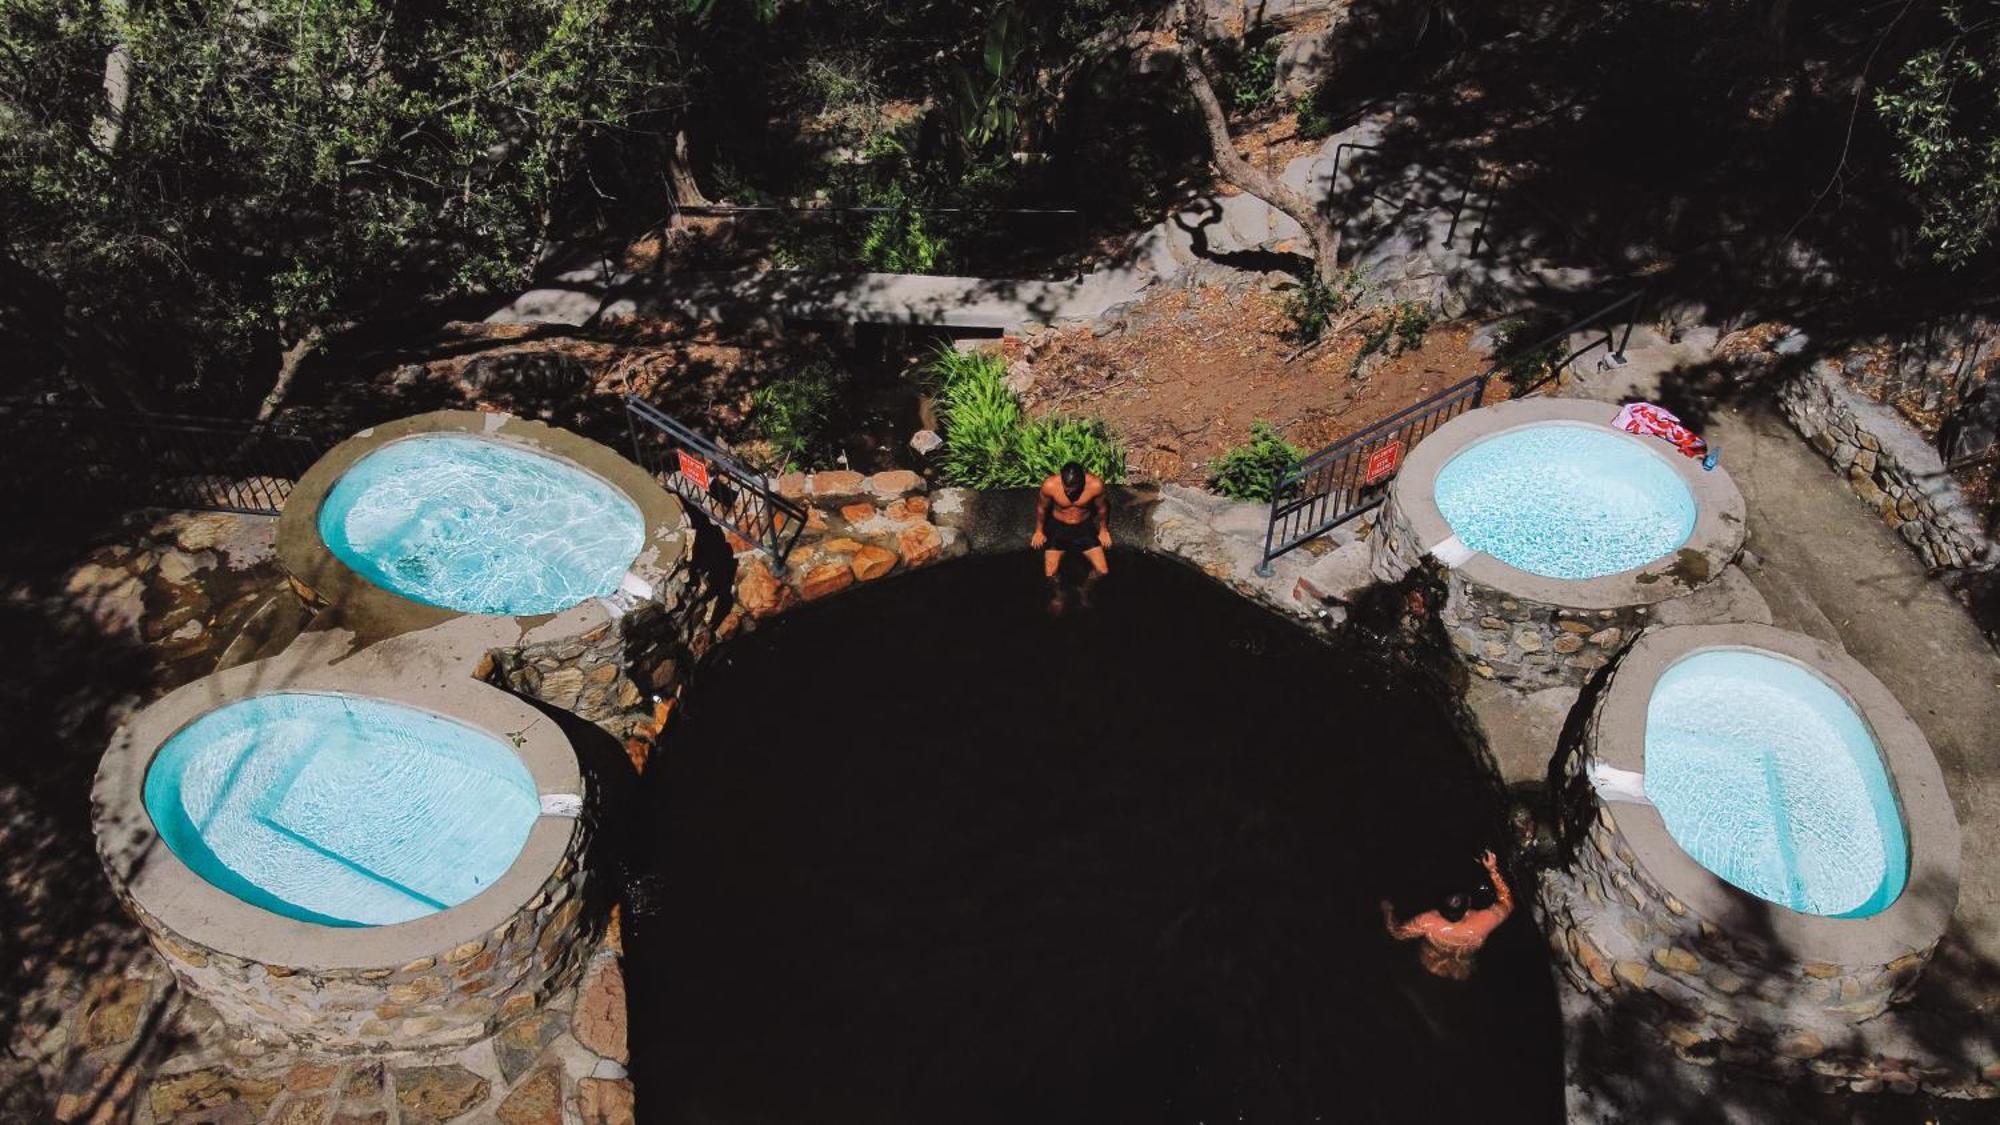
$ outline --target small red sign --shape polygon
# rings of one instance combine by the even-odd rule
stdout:
[[[1399,439],[1372,451],[1367,461],[1365,484],[1372,485],[1393,474],[1399,465],[1404,445]]]
[[[706,491],[711,484],[707,464],[683,450],[676,450],[679,474],[700,489]]]

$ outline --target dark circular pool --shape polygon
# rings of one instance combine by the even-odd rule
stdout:
[[[1475,1110],[1484,1120],[1556,1122],[1561,1112],[1558,1023],[1543,947],[1522,909],[1501,931],[1471,983],[1436,981],[1382,931],[1380,898],[1423,900],[1470,873],[1473,854],[1500,841],[1500,796],[1437,702],[1375,661],[1325,645],[1171,562],[1119,551],[1093,610],[1050,617],[1036,559],[1025,554],[963,561],[808,607],[723,647],[696,678],[687,707],[644,780],[633,844],[644,894],[627,930],[641,1119],[682,1122],[1429,1122]]]

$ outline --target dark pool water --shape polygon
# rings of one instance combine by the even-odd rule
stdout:
[[[1560,1119],[1557,1013],[1544,955],[1524,910],[1506,925],[1471,983],[1433,981],[1381,930],[1379,898],[1421,899],[1502,838],[1499,798],[1434,701],[1369,660],[1325,646],[1173,563],[1120,551],[1093,610],[1052,619],[1032,555],[962,561],[815,605],[728,644],[698,675],[687,707],[644,780],[633,850],[644,897],[628,928],[636,1079],[642,1120],[692,1123],[1431,1122],[1465,1111],[1492,1122]]]

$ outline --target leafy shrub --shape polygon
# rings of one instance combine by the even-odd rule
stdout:
[[[833,435],[831,423],[845,383],[844,376],[823,360],[779,376],[753,392],[753,419],[757,432],[783,459],[787,470],[812,467],[829,453]]]
[[[1072,460],[1109,483],[1118,483],[1124,480],[1125,451],[1101,419],[1074,417],[1050,417],[1031,421],[1020,431],[1018,444],[1021,478],[1018,483],[1025,486],[1037,485]]]
[[[980,488],[1009,487],[1020,474],[1018,441],[1024,415],[1018,398],[1004,385],[1005,363],[1000,357],[988,354],[966,355],[943,349],[932,368],[941,378],[939,404],[945,426],[944,472],[952,484]]]
[[[1216,491],[1233,498],[1263,502],[1270,501],[1283,474],[1304,457],[1304,451],[1290,443],[1268,422],[1253,422],[1249,441],[1229,449],[1214,464],[1211,482]]]
[[[1334,131],[1337,123],[1331,109],[1329,93],[1330,87],[1323,85],[1298,96],[1294,103],[1294,111],[1296,119],[1295,132],[1298,137],[1305,139],[1321,139],[1331,135]]]
[[[1357,371],[1364,359],[1378,353],[1393,358],[1421,346],[1435,318],[1427,306],[1417,302],[1399,302],[1387,310],[1364,339],[1354,361]]]
[[[897,273],[930,273],[942,267],[947,255],[947,239],[931,229],[923,212],[915,209],[908,195],[900,185],[893,183],[876,206],[889,206],[891,210],[871,215],[859,248],[860,261],[867,269]]]
[[[1554,374],[1556,365],[1565,357],[1565,341],[1559,339],[1530,351],[1522,351],[1533,341],[1543,338],[1561,326],[1545,318],[1535,319],[1514,318],[1503,322],[1496,329],[1494,339],[1495,354],[1500,360],[1500,370],[1515,395],[1526,394],[1541,382]]]
[[[1034,486],[1072,459],[1110,483],[1124,480],[1124,450],[1101,420],[1068,416],[1028,420],[1017,396],[1005,386],[1006,362],[991,353],[962,353],[943,347],[929,363],[945,428],[943,469],[952,484],[980,489]]]
[[[1320,280],[1316,274],[1308,274],[1297,289],[1293,290],[1284,300],[1284,311],[1292,322],[1291,338],[1298,344],[1315,343],[1342,316],[1354,308],[1366,294],[1367,286],[1364,278],[1356,271],[1350,270],[1330,284]]]
[[[1217,85],[1219,94],[1228,109],[1236,112],[1255,111],[1271,104],[1277,96],[1277,60],[1282,45],[1276,32],[1266,31],[1246,39],[1240,49],[1222,70]]]

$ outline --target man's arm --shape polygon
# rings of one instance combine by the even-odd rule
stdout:
[[[1502,921],[1511,914],[1514,904],[1511,890],[1502,875],[1494,853],[1489,850],[1482,857],[1483,863],[1492,881],[1495,893],[1495,903],[1491,909],[1497,914],[1497,920]]]
[[[1045,521],[1046,515],[1053,505],[1045,484],[1038,492],[1036,504],[1035,527],[1031,537],[1031,547],[1040,548],[1046,544]]]
[[[1099,491],[1094,505],[1098,524],[1098,538],[1100,545],[1107,548],[1111,545],[1111,540],[1108,519],[1108,489],[1100,482]]]
[[[1384,899],[1381,903],[1382,915],[1389,935],[1398,940],[1409,940],[1424,936],[1424,928],[1417,924],[1414,916],[1409,922],[1399,923],[1395,920],[1393,905]]]

